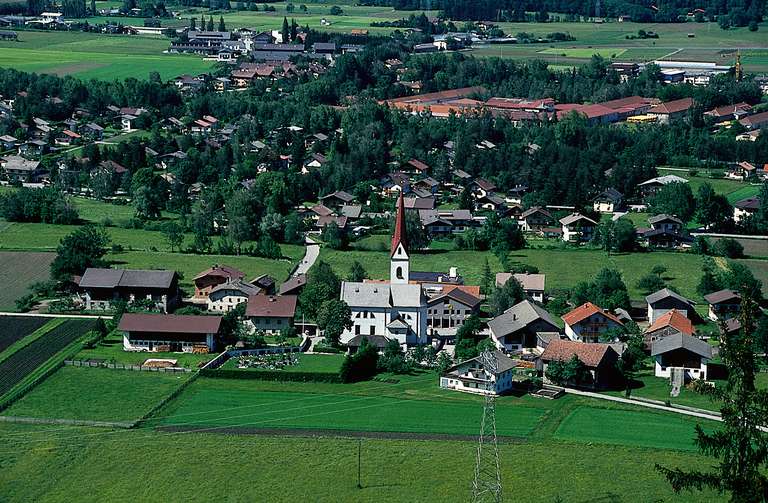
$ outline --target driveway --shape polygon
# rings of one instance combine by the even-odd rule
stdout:
[[[320,246],[308,237],[305,237],[305,254],[292,276],[297,276],[301,274],[306,274],[316,261],[319,256],[320,250]]]

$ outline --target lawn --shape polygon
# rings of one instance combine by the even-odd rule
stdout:
[[[705,183],[710,184],[716,193],[726,196],[731,203],[758,193],[759,186],[753,186],[745,182],[726,178],[712,178],[700,175],[692,176],[686,171],[680,171],[676,169],[672,169],[658,168],[659,176],[672,174],[689,180],[689,184],[692,191],[696,196],[699,188]],[[706,173],[706,171],[701,171],[701,173]]]
[[[711,400],[709,398],[686,387],[683,387],[678,397],[671,397],[670,394],[671,387],[669,383],[669,379],[663,378],[655,377],[652,368],[640,372],[636,379],[638,382],[636,387],[632,389],[631,397],[636,397],[664,401],[668,400],[673,404],[699,408],[714,411],[719,410],[719,405]],[[623,391],[606,392],[608,394],[616,396],[625,396]],[[716,381],[718,385],[723,384],[719,381]]]
[[[3,287],[0,291],[0,311],[15,311],[15,301],[29,292],[29,287],[32,283],[49,280],[49,266],[55,256],[51,253],[17,252],[0,252],[0,283]],[[0,249],[5,242],[5,234],[0,226]],[[0,222],[1,227],[3,222]]]
[[[86,79],[92,78],[110,80],[132,77],[147,79],[151,71],[158,71],[163,79],[171,79],[183,73],[198,73],[209,70],[213,64],[195,55],[163,54],[169,45],[169,39],[156,37],[115,35],[75,32],[37,32],[20,30],[17,42],[0,42],[0,66],[38,73],[54,73],[60,75],[73,75]]]
[[[736,261],[743,264],[750,269],[756,278],[762,281],[762,291],[764,296],[768,297],[768,260],[741,259]]]
[[[645,296],[636,286],[637,281],[655,265],[660,264],[668,268],[669,284],[679,289],[682,294],[690,298],[699,299],[696,289],[701,272],[701,258],[693,254],[660,251],[641,253],[607,255],[604,251],[585,249],[568,248],[556,249],[525,249],[512,252],[509,259],[538,267],[546,276],[546,288],[568,288],[574,286],[577,282],[587,280],[603,267],[612,267],[621,271],[632,298],[641,299]],[[434,251],[433,253],[411,254],[411,268],[415,271],[446,271],[453,266],[457,267],[460,275],[464,276],[466,284],[480,284],[483,266],[486,258],[493,273],[503,270],[492,252],[458,251]],[[337,251],[321,248],[321,259],[331,264],[342,277],[348,276],[351,264],[356,260],[362,263],[371,278],[380,279],[389,278],[389,256],[387,252],[351,251]]]
[[[262,501],[371,502],[422,501],[465,502],[470,495],[476,446],[474,442],[365,439],[360,445],[362,489],[357,488],[358,441],[354,439],[241,436],[196,433],[168,434],[143,430],[107,432],[93,429],[56,427],[54,432],[38,426],[0,424],[0,437],[5,441],[0,453],[0,499],[11,503],[33,501],[44,503],[78,501],[209,501],[221,499],[223,487],[228,501]],[[505,499],[537,503],[592,501],[643,502],[725,501],[712,492],[675,494],[653,467],[657,462],[668,466],[705,469],[707,461],[689,452],[546,441],[548,442],[501,444],[499,450]],[[298,479],[301,483],[281,483]]]
[[[322,354],[300,354],[298,364],[283,368],[283,372],[287,373],[296,372],[328,373],[335,374],[339,372],[342,363],[344,359],[344,355],[338,354],[320,355]],[[256,368],[238,369],[238,358],[236,357],[227,361],[222,367],[224,369],[238,370],[247,372],[252,370],[257,372],[263,369]]]
[[[550,48],[540,51],[539,54],[556,55],[571,58],[584,58],[589,59],[595,54],[607,59],[614,59],[620,57],[627,49],[606,47],[594,48],[558,48]]]
[[[120,205],[83,197],[73,197],[72,201],[78,211],[80,219],[90,222],[100,224],[107,219],[115,223],[122,221],[128,221],[134,218],[136,214],[133,206],[129,204]],[[168,219],[173,219],[178,218],[178,215],[164,211],[162,217]]]
[[[94,368],[62,367],[21,399],[4,411],[1,415],[27,417],[114,421],[130,421],[139,419],[189,378],[190,374],[154,372],[143,372]]]
[[[82,349],[74,358],[80,360],[103,360],[109,363],[120,363],[130,365],[140,365],[149,358],[158,359],[170,359],[177,360],[176,366],[197,369],[199,365],[206,363],[215,357],[215,354],[174,353],[155,352],[151,353],[145,352],[128,352],[123,350],[123,345],[122,337],[118,336],[109,336],[104,339],[93,349]]]

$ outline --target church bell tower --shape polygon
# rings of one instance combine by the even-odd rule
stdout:
[[[390,266],[390,280],[391,284],[408,284],[409,280],[409,257],[407,249],[407,243],[404,202],[402,193],[401,191],[398,201],[394,232],[392,238]]]

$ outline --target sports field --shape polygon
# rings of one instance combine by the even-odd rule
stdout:
[[[146,79],[152,71],[158,71],[162,79],[170,79],[185,73],[194,74],[207,71],[212,64],[195,55],[163,54],[169,45],[169,39],[159,37],[114,35],[74,32],[50,32],[18,31],[18,42],[0,41],[0,66],[31,72],[73,75],[86,79],[92,78],[110,80],[132,77]]]

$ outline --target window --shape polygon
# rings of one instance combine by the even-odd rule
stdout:
[[[396,277],[399,279],[403,279],[403,274],[402,267],[398,266],[396,270]]]
[[[354,330],[355,335],[360,335],[360,328],[362,328],[358,325],[355,325]]]
[[[375,335],[375,325],[374,327],[373,325],[369,327],[369,335]]]

